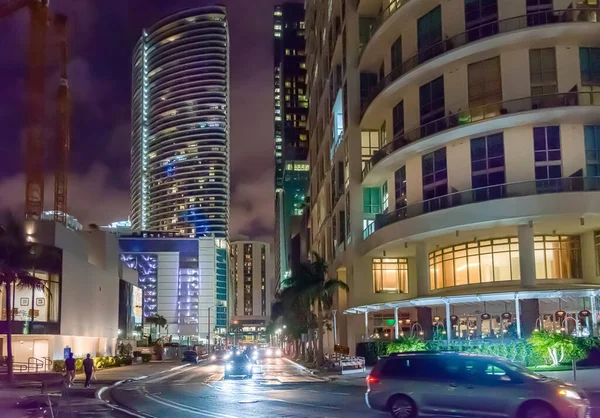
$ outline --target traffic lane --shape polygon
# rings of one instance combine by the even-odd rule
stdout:
[[[224,418],[253,416],[296,417],[318,418],[331,417],[337,418],[376,417],[381,415],[368,409],[364,402],[364,390],[358,387],[342,388],[326,383],[305,383],[271,384],[262,379],[235,379],[221,380],[222,372],[222,365],[208,364],[203,366],[192,366],[167,375],[124,384],[112,389],[111,396],[116,402],[130,409],[155,417],[170,416],[178,417],[205,416]],[[272,374],[276,369],[293,372],[280,362],[273,362]]]

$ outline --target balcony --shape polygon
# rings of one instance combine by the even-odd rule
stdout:
[[[569,92],[536,96],[494,103],[467,110],[438,119],[407,132],[396,136],[393,140],[377,151],[365,165],[363,172],[363,186],[370,185],[365,180],[367,176],[376,165],[395,152],[420,141],[454,129],[471,126],[485,121],[503,118],[512,115],[544,109],[549,109],[565,107],[590,106],[600,106],[600,95],[592,92]],[[450,137],[445,139],[450,140],[469,135],[481,133],[474,130],[464,132],[461,130],[457,132],[456,138]],[[507,119],[505,125],[497,124],[492,129],[500,129],[517,124]],[[533,123],[535,118],[529,117],[528,121]],[[432,145],[439,146],[440,140]]]
[[[369,225],[364,231],[364,238],[389,225],[422,215],[446,209],[477,203],[493,201],[510,198],[551,194],[577,192],[600,192],[600,177],[570,177],[565,178],[538,180],[490,186],[458,192],[409,205],[392,212],[378,216],[373,224]]]
[[[598,23],[596,16],[600,9],[568,9],[566,10],[558,10],[546,11],[524,15],[489,23],[472,29],[437,43],[413,56],[394,69],[370,91],[367,99],[361,109],[361,118],[363,118],[368,108],[379,94],[409,72],[441,55],[459,48],[488,38],[529,28],[536,28],[554,24],[571,23],[587,23],[591,22]],[[404,4],[411,0],[404,0],[396,2]]]

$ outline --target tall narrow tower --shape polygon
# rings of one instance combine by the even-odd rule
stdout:
[[[304,8],[302,4],[292,3],[285,3],[274,7],[274,120],[276,208],[275,243],[275,273],[277,282],[281,283],[290,272],[290,246],[293,224],[298,221],[303,209],[308,181],[308,133],[306,127],[308,115],[306,72]]]
[[[184,11],[168,17],[144,31],[135,48],[133,59],[131,182],[131,219],[134,230],[164,231],[193,236],[214,236],[218,238],[228,238],[229,196],[229,40],[226,9],[220,6],[208,6]]]

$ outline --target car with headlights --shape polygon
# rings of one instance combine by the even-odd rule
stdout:
[[[188,362],[196,364],[200,363],[200,358],[197,352],[192,350],[187,350],[183,352],[182,357],[182,362]]]
[[[420,416],[487,417],[528,418],[590,418],[589,402],[585,393],[575,386],[537,374],[518,364],[498,357],[446,352],[413,352],[394,354],[380,359],[367,378],[368,389],[365,395],[367,405],[372,409],[389,412],[394,418],[413,418]]]
[[[235,376],[252,378],[254,366],[253,362],[249,359],[247,355],[243,354],[236,354],[226,361],[224,369],[224,378],[227,379]]]
[[[210,356],[210,360],[217,361],[222,361],[228,359],[230,356],[229,352],[225,350],[217,350]]]
[[[275,358],[282,357],[283,353],[281,349],[279,348],[273,347],[269,347],[265,349],[264,348],[265,353],[265,357],[270,358]]]

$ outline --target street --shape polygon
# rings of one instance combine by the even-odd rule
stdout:
[[[345,386],[340,384],[326,383],[306,373],[293,364],[283,359],[268,359],[263,362],[263,375],[256,375],[251,379],[235,379],[223,380],[223,365],[218,363],[208,363],[204,365],[192,366],[170,373],[121,385],[112,389],[109,394],[114,402],[145,415],[156,417],[218,417],[222,418],[245,417],[286,417],[290,418],[311,417],[376,417],[387,416],[368,409],[364,401],[364,388],[357,386]]]

